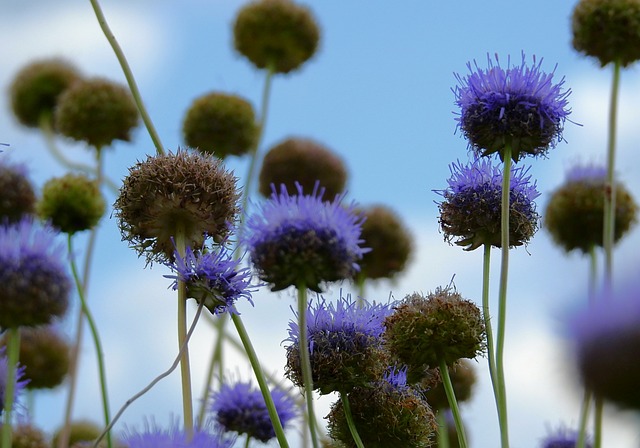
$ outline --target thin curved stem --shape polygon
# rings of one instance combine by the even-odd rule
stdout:
[[[460,448],[467,448],[467,443],[465,431],[455,394],[449,373],[448,367],[444,360],[444,358],[440,357],[439,362],[439,368],[442,378],[444,388],[454,420]]]
[[[221,382],[223,381],[222,369],[223,367],[223,362],[222,358],[223,350],[224,335],[226,331],[226,322],[225,315],[219,316],[219,318],[215,323],[215,330],[218,335],[210,360],[204,385],[204,389],[200,405],[198,416],[198,427],[202,427],[205,415],[207,400],[211,386],[215,369],[217,365],[219,368],[218,376]],[[245,353],[242,349],[241,353]]]
[[[98,0],[89,0],[92,6],[100,27],[113,50],[120,64],[123,71],[132,95],[142,119],[153,142],[158,155],[164,154],[164,150],[160,139],[143,102],[141,95],[134,77],[125,55],[110,28],[103,13]]]
[[[351,434],[357,447],[360,448],[364,448],[364,445],[360,437],[354,422],[347,393],[341,393],[340,396],[342,402],[346,420]]]
[[[510,206],[511,149],[507,147],[502,155],[504,159],[503,170],[501,218],[501,266],[499,286],[499,299],[498,320],[496,350],[496,375],[499,391],[499,416],[502,448],[509,448],[507,404],[506,389],[504,370],[504,351],[506,323],[507,289],[508,279],[510,232],[509,226]]]
[[[498,381],[496,375],[496,358],[494,345],[493,334],[490,310],[489,291],[490,269],[490,264],[491,244],[485,244],[483,250],[483,273],[482,296],[482,309],[487,341],[488,365],[498,416],[501,410],[500,403],[500,389],[498,386]]]
[[[19,327],[14,327],[7,330],[9,335],[6,352],[7,362],[6,382],[5,384],[3,410],[3,421],[1,438],[1,442],[0,446],[11,448],[12,438],[12,422],[13,408],[16,384],[17,372],[17,365],[19,356],[20,342],[20,336]]]
[[[255,351],[242,321],[239,315],[232,313],[231,318],[235,326],[253,370],[260,389],[262,393],[275,434],[281,448],[288,448],[289,446],[272,398],[271,393],[257,355]]]
[[[67,241],[70,262],[72,273],[81,304],[81,308],[89,326],[96,350],[96,354],[98,365],[103,412],[106,427],[110,424],[110,414],[106,378],[106,371],[104,363],[104,354],[101,342],[95,321],[88,307],[85,297],[85,291],[80,279],[73,254],[72,234],[68,234]],[[109,431],[106,436],[108,448],[112,448],[111,435]]]

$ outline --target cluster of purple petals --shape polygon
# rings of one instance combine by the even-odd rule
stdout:
[[[63,245],[57,242],[56,238],[59,233],[52,227],[47,224],[41,224],[35,221],[30,217],[26,217],[14,224],[0,226],[0,264],[4,269],[8,269],[12,266],[16,267],[20,266],[24,269],[29,270],[30,266],[22,264],[31,260],[37,264],[45,262],[52,271],[57,270],[64,273],[66,259]]]
[[[401,392],[405,391],[410,388],[407,382],[407,373],[408,369],[406,366],[400,367],[394,366],[390,366],[386,371],[383,377],[383,381],[390,385],[396,390]]]
[[[541,441],[541,448],[575,448],[577,445],[579,437],[579,433],[577,431],[568,429],[565,427],[561,427],[552,432]],[[587,440],[584,448],[591,448],[592,444]]]
[[[5,347],[1,347],[0,350],[0,414],[3,414],[3,408],[5,395],[5,391],[7,386],[8,366],[8,360],[5,354]],[[23,378],[25,367],[18,365],[15,372],[14,395],[14,402],[29,381],[24,379]]]
[[[256,286],[251,284],[251,271],[247,268],[240,268],[241,259],[234,260],[230,251],[225,246],[219,246],[215,252],[195,252],[187,246],[184,258],[175,250],[175,262],[167,265],[177,274],[164,276],[174,279],[173,289],[177,289],[178,280],[184,281],[187,285],[188,295],[199,301],[204,300],[204,304],[213,314],[220,314],[227,311],[237,313],[234,304],[240,298],[245,298],[253,305],[251,298]]]
[[[214,419],[225,431],[236,432],[240,434],[246,434],[265,443],[275,437],[274,431],[263,396],[260,390],[253,388],[250,382],[238,382],[234,384],[223,384],[218,392],[212,393],[210,411],[213,415]],[[298,407],[293,398],[282,389],[273,388],[271,394],[277,413],[283,428],[298,415]]]
[[[376,340],[381,344],[381,337],[384,331],[384,319],[393,312],[391,304],[371,303],[366,303],[361,307],[349,296],[339,298],[335,304],[328,302],[323,298],[315,302],[311,300],[308,306],[306,317],[310,352],[313,353],[314,347],[314,338],[321,338],[335,341],[341,350],[347,350],[351,347],[355,348]],[[297,345],[300,335],[299,326],[295,321],[289,321],[288,338],[284,340]]]
[[[599,165],[590,164],[588,165],[577,165],[568,170],[566,174],[566,178],[568,182],[591,181],[603,181],[606,179],[607,173],[606,167]]]
[[[178,425],[174,423],[170,427],[166,429],[159,427],[155,424],[145,423],[145,427],[143,431],[127,430],[121,439],[124,445],[129,448],[231,448],[235,441],[233,438],[225,438],[219,433],[200,430],[196,429],[191,440],[187,435],[184,430],[180,429]]]

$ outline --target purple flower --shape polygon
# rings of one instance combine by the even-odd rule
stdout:
[[[238,382],[232,385],[226,383],[222,385],[220,391],[212,393],[210,410],[215,420],[225,431],[236,432],[240,434],[246,434],[250,437],[265,443],[276,436],[261,391],[252,387],[251,383]],[[283,428],[298,415],[298,408],[293,398],[285,391],[277,387],[271,390],[271,395],[279,418]]]
[[[567,107],[570,90],[562,91],[564,77],[556,84],[552,83],[555,70],[548,74],[541,70],[542,59],[538,62],[534,56],[532,66],[527,66],[523,52],[521,65],[512,66],[508,57],[506,68],[501,67],[499,59],[495,55],[495,62],[487,55],[487,69],[481,69],[476,62],[467,64],[470,73],[464,77],[455,73],[458,84],[453,90],[456,104],[460,107],[460,115],[457,119],[458,125],[475,153],[482,156],[498,153],[502,161],[506,147],[510,148],[513,160],[517,162],[523,153],[534,156],[543,155],[557,142],[561,141],[564,123],[571,111]]]
[[[640,283],[636,280],[626,286],[620,292],[605,294],[586,309],[573,318],[570,324],[571,333],[574,338],[578,370],[586,387],[598,395],[622,407],[640,410],[640,389],[637,382],[640,377],[640,297]]]
[[[489,159],[480,158],[467,165],[458,162],[450,165],[451,177],[447,180],[449,187],[444,190],[433,190],[445,199],[438,204],[440,211],[440,224],[446,241],[456,240],[457,245],[466,246],[466,250],[473,250],[485,244],[501,248],[501,204],[503,173],[500,167],[493,165]],[[510,188],[510,247],[519,246],[529,241],[537,229],[539,218],[534,201],[541,194],[537,191],[536,182],[532,182],[528,168],[512,166]]]
[[[234,440],[224,438],[218,433],[210,433],[204,430],[196,429],[190,440],[187,434],[174,423],[167,429],[160,428],[154,423],[150,424],[146,421],[144,431],[127,430],[122,437],[123,444],[129,448],[232,448]]]
[[[567,182],[594,181],[601,183],[605,181],[607,174],[606,167],[599,165],[588,164],[590,165],[577,165],[568,170],[566,174]]]
[[[322,200],[324,190],[316,186],[311,195],[304,195],[301,186],[297,185],[299,195],[289,195],[285,186],[282,186],[279,195],[275,189],[269,200],[261,204],[259,212],[250,216],[246,224],[247,234],[244,242],[247,244],[251,259],[261,279],[271,284],[273,291],[281,290],[291,286],[304,287],[320,293],[320,283],[335,281],[352,277],[358,270],[358,262],[366,250],[360,247],[362,218],[354,212],[354,204],[345,208],[341,203],[345,195],[339,195],[331,202]]]
[[[47,225],[42,225],[29,218],[24,218],[18,222],[10,225],[0,225],[0,284],[2,284],[2,294],[0,298],[0,327],[5,328],[42,325],[51,322],[53,318],[62,316],[67,309],[71,283],[65,267],[66,255],[62,246],[56,242],[57,232]]]
[[[175,263],[166,263],[177,275],[168,275],[164,277],[174,279],[173,289],[177,289],[178,280],[185,281],[187,289],[187,296],[194,299],[199,303],[203,302],[212,314],[220,314],[227,311],[237,313],[234,304],[240,298],[245,298],[253,305],[250,294],[255,291],[254,287],[259,285],[251,285],[251,274],[248,268],[239,268],[242,259],[234,260],[229,250],[221,245],[213,252],[204,253],[204,251],[196,253],[188,246],[184,258],[175,250]]]
[[[8,360],[5,354],[5,347],[0,347],[0,415],[2,415],[5,396],[5,391],[7,387],[8,367]],[[14,394],[14,403],[22,390],[24,390],[28,380],[23,380],[24,370],[24,366],[17,365],[15,373]]]
[[[365,303],[361,308],[350,297],[344,298],[340,297],[335,305],[323,299],[309,303],[306,317],[310,356],[314,388],[318,389],[322,394],[337,391],[345,392],[356,386],[365,384],[381,376],[385,367],[385,361],[382,351],[382,335],[384,331],[383,321],[392,312],[390,304]],[[299,341],[300,329],[297,322],[290,321],[288,330],[289,336],[285,341],[291,343],[287,348],[287,376],[298,386],[304,386],[301,366]]]
[[[408,367],[406,366],[399,368],[396,366],[390,366],[385,372],[383,377],[383,381],[394,389],[401,392],[409,390],[409,385],[407,383],[407,377]]]
[[[579,437],[579,433],[576,431],[568,429],[562,426],[545,437],[542,441],[540,447],[543,448],[576,448]],[[584,448],[591,448],[593,445],[587,440]]]

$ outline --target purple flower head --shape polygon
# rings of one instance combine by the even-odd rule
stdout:
[[[343,392],[358,385],[363,385],[375,378],[380,377],[385,366],[385,360],[382,354],[382,335],[384,331],[384,319],[393,312],[390,304],[365,303],[361,308],[349,297],[341,297],[335,305],[322,299],[315,302],[311,301],[307,309],[306,316],[307,328],[314,387],[322,393],[337,391]],[[298,387],[303,385],[299,346],[300,328],[296,322],[290,320],[288,332],[289,336],[285,341],[291,343],[287,348],[287,375]]]
[[[405,391],[409,389],[409,385],[407,383],[407,377],[408,367],[406,366],[400,367],[394,366],[390,366],[385,372],[383,377],[383,381],[394,389],[401,392]]]
[[[5,347],[0,347],[0,415],[2,415],[5,396],[5,391],[7,387],[8,367],[8,360],[5,354]],[[14,396],[14,402],[18,397],[22,390],[24,390],[28,380],[24,380],[23,378],[25,367],[18,365],[15,371]]]
[[[561,427],[553,431],[542,440],[540,447],[543,448],[575,448],[577,445],[579,437],[579,433],[577,431],[568,429],[562,425]],[[585,448],[590,448],[593,446],[587,438]]]
[[[566,178],[568,182],[578,182],[582,181],[586,182],[593,181],[601,183],[605,181],[607,173],[605,166],[590,164],[588,165],[577,165],[568,170],[566,174]]]
[[[503,174],[502,169],[485,158],[479,158],[465,166],[459,161],[450,165],[451,177],[447,180],[449,187],[444,190],[433,190],[445,199],[439,204],[440,214],[440,224],[446,240],[450,242],[455,239],[457,245],[466,246],[466,250],[473,250],[484,244],[490,244],[496,247],[501,247],[501,202]],[[518,246],[529,241],[537,229],[539,218],[534,201],[539,195],[535,181],[531,182],[530,168],[512,166],[510,188],[510,247]]]
[[[145,422],[144,430],[140,431],[131,430],[127,429],[122,437],[123,444],[129,448],[232,448],[235,439],[224,438],[221,434],[215,432],[209,432],[202,429],[196,429],[191,440],[187,435],[176,423],[172,423],[168,429],[164,429],[159,427],[154,423]]]
[[[254,389],[249,382],[238,382],[234,384],[224,383],[219,391],[212,394],[209,410],[213,415],[214,420],[221,426],[224,431],[236,432],[240,434],[246,434],[250,437],[265,443],[276,436],[272,425],[264,399],[260,390]],[[271,395],[279,418],[283,428],[298,415],[298,409],[294,399],[285,391],[277,387],[271,390]]]
[[[460,115],[457,119],[458,125],[469,142],[470,147],[477,155],[486,156],[497,152],[503,161],[505,148],[510,148],[512,159],[517,162],[523,153],[534,156],[543,155],[561,139],[565,121],[570,113],[567,99],[571,90],[561,91],[565,81],[563,77],[557,85],[552,82],[555,70],[548,74],[541,70],[542,58],[538,61],[533,56],[533,65],[527,66],[523,52],[521,65],[512,65],[509,57],[506,68],[501,67],[499,59],[495,55],[495,63],[487,54],[487,69],[481,69],[476,62],[467,64],[470,73],[465,76],[454,74],[459,84],[453,89],[456,104],[460,107]]]
[[[311,195],[304,195],[301,186],[297,185],[298,195],[289,195],[285,186],[281,186],[280,194],[274,190],[269,200],[261,204],[259,212],[250,216],[246,225],[247,234],[244,242],[247,244],[251,259],[261,279],[271,284],[273,291],[281,290],[290,286],[305,287],[320,293],[320,283],[340,280],[352,277],[359,269],[358,262],[366,250],[359,246],[362,242],[360,237],[363,218],[354,212],[355,203],[345,208],[341,203],[345,195],[339,195],[331,202],[322,200],[324,190],[316,185]]]
[[[575,345],[577,363],[579,372],[586,387],[606,399],[622,407],[640,410],[640,389],[637,385],[637,381],[640,376],[640,314],[640,284],[635,278],[635,282],[628,284],[619,292],[604,294],[585,310],[576,315],[570,323],[570,329]]]
[[[234,304],[240,298],[245,298],[253,305],[251,294],[257,285],[251,285],[251,274],[248,268],[239,268],[242,259],[234,260],[229,250],[221,244],[214,252],[195,252],[187,246],[184,258],[175,250],[175,262],[166,264],[177,274],[164,276],[175,280],[172,285],[173,289],[177,289],[178,280],[185,281],[187,288],[187,296],[194,299],[199,303],[203,302],[212,314],[221,314],[227,311],[237,313]]]
[[[17,223],[8,225],[0,225],[0,284],[2,284],[2,294],[0,298],[0,328],[10,328],[20,326],[34,326],[46,324],[63,315],[67,308],[71,284],[65,265],[66,255],[63,248],[56,240],[57,232],[48,225],[42,225],[30,218],[24,218]]]

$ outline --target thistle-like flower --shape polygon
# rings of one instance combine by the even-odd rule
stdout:
[[[439,221],[446,241],[455,240],[456,245],[465,246],[465,250],[473,250],[485,244],[489,244],[495,247],[501,247],[501,201],[503,174],[501,168],[492,164],[488,159],[480,158],[467,165],[463,165],[459,162],[450,165],[451,176],[447,181],[449,185],[446,190],[434,190],[445,199],[438,204],[440,211]],[[509,236],[510,247],[519,246],[529,241],[537,230],[539,219],[534,201],[540,194],[537,190],[536,183],[531,181],[528,168],[512,166],[510,187]]]
[[[460,115],[457,119],[459,128],[468,140],[470,148],[478,155],[485,156],[496,153],[504,160],[504,151],[509,148],[512,159],[517,162],[524,153],[533,156],[545,155],[548,149],[561,140],[565,121],[570,113],[567,99],[571,90],[561,91],[565,81],[563,77],[558,84],[552,82],[555,70],[548,74],[541,70],[542,58],[538,62],[534,56],[532,66],[527,65],[523,53],[521,65],[512,66],[509,58],[506,68],[501,67],[497,54],[495,63],[487,56],[488,67],[482,70],[475,62],[467,64],[470,72],[467,76],[455,75],[459,84],[453,89],[456,104],[460,107]]]
[[[64,262],[66,258],[63,248],[55,240],[57,233],[49,225],[41,225],[30,218],[25,218],[14,224],[0,226],[0,284],[2,284],[2,293],[0,297],[0,328],[12,328],[22,326],[35,326],[47,324],[57,317],[61,317],[67,309],[71,283]]]
[[[166,264],[177,274],[164,276],[174,280],[173,289],[177,289],[178,280],[186,282],[187,298],[193,298],[199,303],[204,302],[204,306],[213,314],[221,314],[227,311],[237,313],[234,303],[240,298],[245,298],[253,305],[251,294],[256,290],[252,288],[258,285],[251,285],[251,274],[248,268],[240,268],[242,259],[234,260],[230,251],[224,245],[220,245],[212,252],[207,252],[203,249],[196,253],[190,247],[186,247],[186,252],[183,257],[176,250],[174,256],[175,262]]]
[[[224,383],[219,391],[212,393],[209,410],[217,423],[224,431],[245,434],[264,443],[276,437],[261,390],[253,388],[250,382],[237,382],[233,384]],[[292,396],[282,389],[276,387],[271,390],[271,394],[279,419],[284,429],[298,414],[298,407]]]
[[[603,228],[605,195],[607,191],[606,168],[593,165],[573,167],[567,174],[567,181],[553,192],[546,208],[544,222],[554,241],[566,251],[579,250],[583,253],[587,253],[596,246],[603,247]],[[622,183],[617,180],[615,189],[616,195],[614,242],[619,241],[636,224],[638,207],[630,193]]]
[[[5,347],[0,347],[0,415],[3,415],[3,410],[5,395],[5,391],[7,387],[8,366],[8,360],[5,351]],[[15,370],[14,397],[14,401],[25,388],[28,382],[29,381],[24,379],[24,366],[18,365]]]
[[[305,287],[317,292],[321,292],[320,283],[351,278],[359,269],[358,263],[366,249],[360,248],[360,238],[362,218],[354,212],[355,205],[344,207],[342,203],[344,195],[337,196],[332,202],[322,200],[324,190],[315,187],[311,195],[304,195],[302,187],[297,185],[298,195],[289,195],[285,186],[282,186],[279,195],[275,190],[269,200],[261,204],[259,211],[248,218],[244,243],[247,245],[252,263],[256,267],[260,279],[272,285],[272,291],[282,290],[290,286]]]
[[[149,424],[147,421],[143,430],[139,431],[127,429],[121,438],[124,445],[129,448],[229,448],[233,446],[234,439],[224,438],[219,434],[214,432],[210,432],[203,429],[197,429],[191,438],[190,436],[173,422],[168,429],[161,428],[154,423]]]
[[[306,317],[310,357],[314,388],[325,394],[336,391],[345,393],[357,386],[363,386],[381,377],[388,362],[387,355],[383,350],[382,334],[384,330],[384,319],[392,312],[389,304],[366,303],[361,307],[349,297],[345,298],[341,297],[335,305],[323,299],[309,303]],[[296,386],[304,387],[300,353],[300,329],[297,320],[289,323],[288,337],[285,341],[291,343],[287,347],[287,356],[286,375]]]
[[[577,445],[579,437],[579,433],[577,431],[569,429],[563,426],[562,426],[557,429],[552,431],[540,441],[540,448],[575,448]],[[593,445],[587,438],[585,448],[592,448]]]

